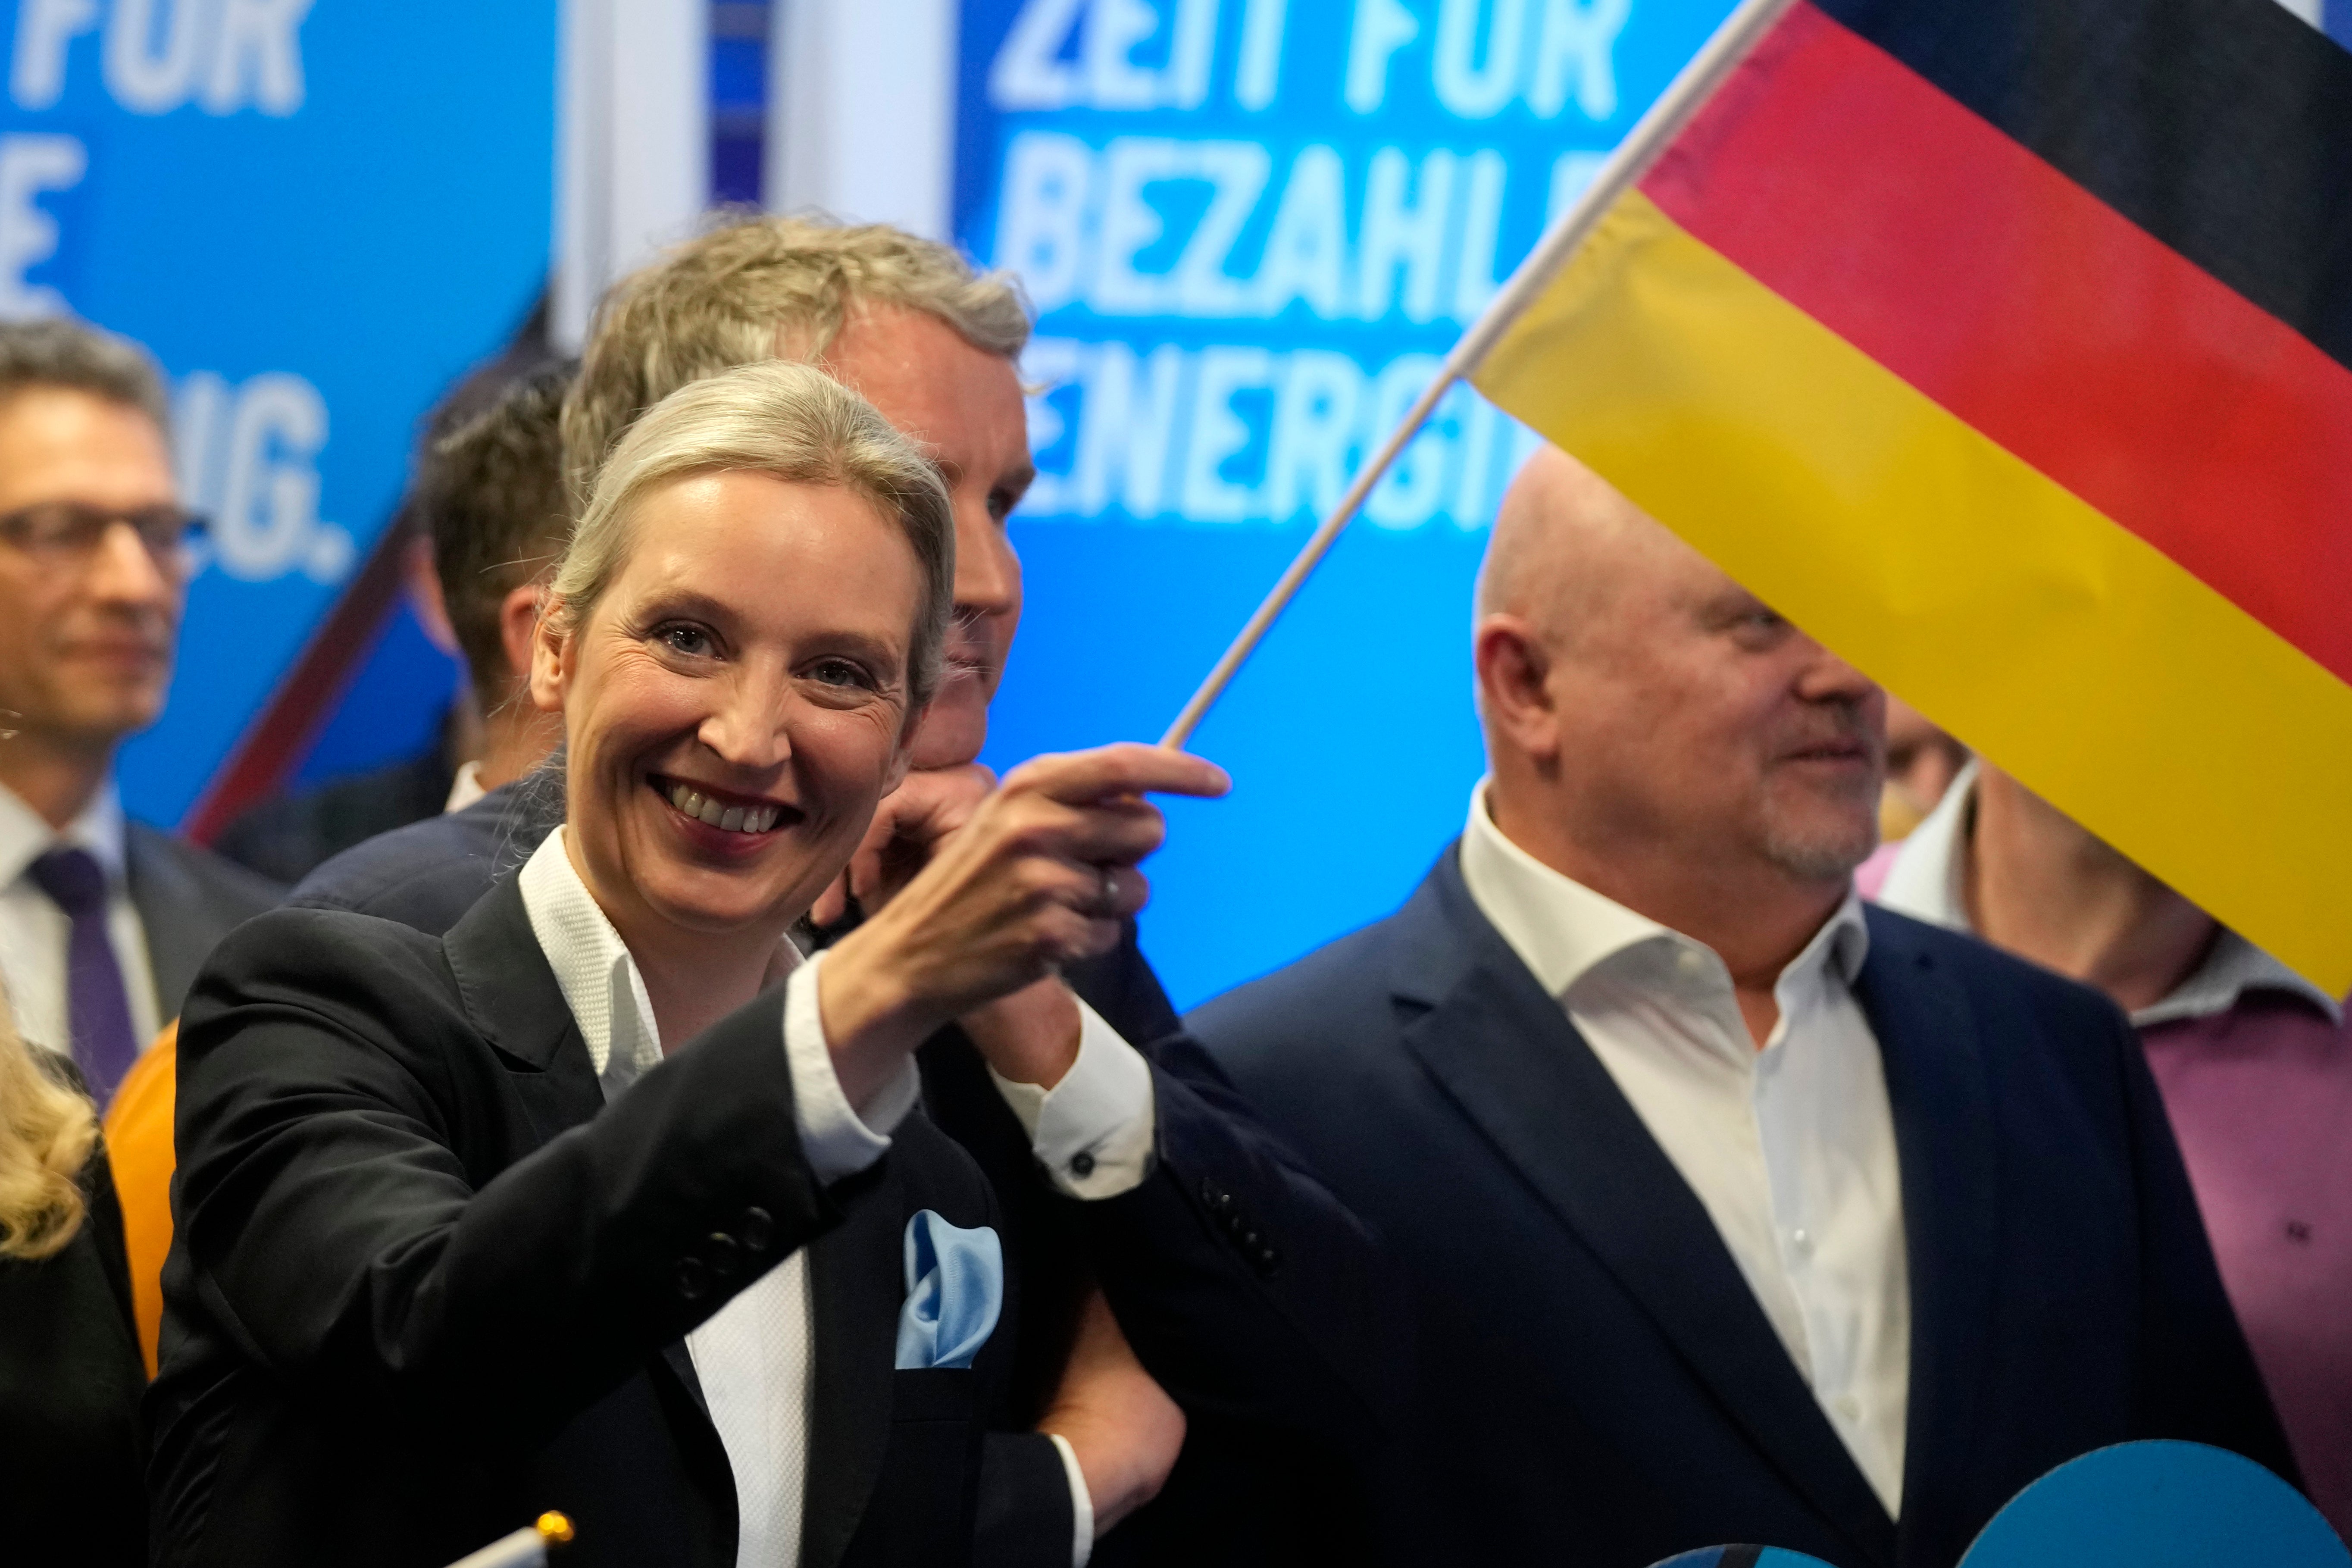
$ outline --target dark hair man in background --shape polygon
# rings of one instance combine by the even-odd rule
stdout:
[[[980,1161],[1004,1204],[1008,1268],[1023,1298],[1013,1401],[982,1465],[982,1563],[1086,1563],[1098,1536],[1158,1491],[1187,1432],[1248,1431],[1265,1458],[1198,1488],[1202,1506],[1184,1514],[1231,1562],[1246,1558],[1264,1522],[1254,1500],[1265,1488],[1292,1491],[1302,1459],[1373,1441],[1381,1380],[1396,1360],[1380,1338],[1381,1293],[1368,1238],[1320,1187],[1293,1168],[1236,1109],[1227,1087],[1188,1046],[1136,1050],[1178,1028],[1172,1009],[1137,947],[1131,921],[1119,948],[1023,995],[1028,1004],[1066,1011],[1076,1058],[1024,1079],[1024,1065],[987,1061],[961,1028],[943,1031],[920,1051],[926,1110]],[[992,784],[976,760],[1022,606],[1021,568],[1003,525],[1034,476],[1017,358],[1030,332],[1026,309],[1009,279],[979,274],[951,248],[889,228],[765,217],[713,230],[617,285],[601,307],[562,419],[575,500],[636,416],[678,387],[740,364],[777,357],[818,363],[926,447],[948,482],[956,518],[955,616],[948,679],[913,744],[916,771],[885,804],[836,910],[883,885],[885,862],[919,862]],[[446,818],[404,828],[328,863],[295,891],[294,903],[358,910],[441,932],[547,832],[526,780]]]
[[[1562,452],[1541,448],[1509,490],[1482,571],[1473,655],[1490,762],[1463,835],[1399,913],[1195,1012],[1190,1024],[1248,1098],[1377,1231],[1410,1278],[1418,1310],[1416,1391],[1375,1486],[1395,1561],[1641,1565],[1715,1542],[1768,1542],[1858,1568],[1948,1568],[2014,1492],[2068,1458],[2128,1438],[2182,1437],[2230,1447],[2292,1477],[2294,1468],[2229,1306],[2138,1043],[2104,997],[1976,942],[1858,904],[1850,874],[1873,848],[1883,769],[1881,692]]]
[[[1998,768],[1971,764],[1895,856],[1879,896],[1883,907],[1984,939],[2104,992],[2131,1016],[2165,1101],[2227,1288],[2315,1502],[2341,1533],[2352,1535],[2352,1030],[2342,1004],[2272,958]]]
[[[186,543],[195,520],[178,504],[171,462],[164,391],[152,362],[137,347],[72,321],[0,323],[0,958],[9,1004],[26,1038],[74,1055],[100,1105],[163,1023],[174,1016],[200,963],[228,929],[273,902],[278,889],[201,850],[125,818],[111,777],[120,742],[158,719],[169,687],[189,569]]]
[[[477,757],[458,767],[446,808],[457,811],[531,772],[556,743],[561,727],[531,706],[524,690],[544,574],[561,552],[570,527],[560,424],[561,406],[578,368],[572,361],[541,365],[509,385],[496,402],[432,444],[418,477],[415,502],[429,529],[441,603],[464,658],[481,731]]]
[[[1891,842],[1906,837],[1937,804],[1970,758],[1969,751],[1958,740],[1890,693],[1887,697],[1887,784],[1880,812],[1881,838]]]

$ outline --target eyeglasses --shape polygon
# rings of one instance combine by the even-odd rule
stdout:
[[[70,566],[87,562],[117,522],[130,526],[158,565],[175,570],[184,567],[189,547],[206,527],[203,517],[171,503],[126,510],[68,501],[50,501],[31,505],[0,516],[0,540],[46,565]]]

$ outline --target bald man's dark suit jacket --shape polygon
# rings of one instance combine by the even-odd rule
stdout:
[[[1379,1234],[1411,1281],[1420,1361],[1400,1440],[1373,1474],[1391,1558],[1399,1563],[1571,1562],[1591,1568],[1636,1568],[1709,1543],[1750,1542],[1799,1550],[1845,1568],[1948,1568],[2013,1493],[2069,1457],[2129,1438],[2185,1437],[2231,1448],[2293,1477],[2288,1453],[2222,1289],[2157,1091],[2126,1019],[2100,995],[1969,940],[1874,909],[1857,995],[1881,1047],[1898,1150],[1913,1316],[1906,1459],[1900,1522],[1890,1519],[1815,1402],[1699,1202],[1566,1015],[1475,907],[1451,849],[1396,914],[1195,1011],[1188,1024],[1256,1109]]]
[[[1071,1528],[1066,1479],[1051,1441],[1033,1432],[1065,1363],[1079,1289],[1098,1279],[1139,1359],[1189,1415],[1191,1436],[1168,1495],[1099,1543],[1097,1565],[1190,1559],[1205,1549],[1227,1564],[1278,1556],[1301,1498],[1331,1517],[1314,1525],[1318,1541],[1359,1524],[1352,1460],[1384,1440],[1404,1363],[1401,1300],[1363,1226],[1250,1115],[1215,1066],[1185,1037],[1129,924],[1118,949],[1066,971],[1072,987],[1151,1061],[1159,1114],[1157,1164],[1141,1187],[1114,1199],[1083,1203],[1059,1195],[1036,1168],[1029,1140],[960,1030],[944,1029],[919,1051],[926,1110],[982,1167],[997,1194],[1018,1314],[1011,1379],[986,1447],[980,1502],[982,1567],[1066,1561]],[[465,810],[399,829],[331,859],[294,889],[292,906],[363,910],[430,932],[443,930],[522,863],[555,824],[552,799],[528,784],[506,786]]]
[[[804,1568],[947,1568],[971,1561],[983,1434],[1011,1370],[1013,1304],[970,1369],[894,1370],[906,1224],[924,1208],[964,1227],[1002,1224],[994,1195],[976,1165],[918,1110],[902,1121],[882,1163],[827,1187],[801,1151],[777,987],[707,1031],[610,1105],[513,880],[506,879],[443,939],[352,913],[286,909],[248,922],[217,949],[192,992],[180,1029],[175,1237],[163,1278],[163,1369],[149,1399],[156,1562],[167,1568],[436,1568],[557,1508],[574,1517],[581,1568],[733,1568],[737,1529],[732,1472],[682,1338],[797,1247],[810,1250],[813,1365],[802,1560]]]

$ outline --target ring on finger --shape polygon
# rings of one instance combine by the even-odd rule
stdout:
[[[1118,914],[1119,868],[1110,865],[1098,866],[1100,877],[1097,908],[1104,917],[1113,917]]]

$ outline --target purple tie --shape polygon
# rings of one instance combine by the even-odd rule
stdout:
[[[68,970],[72,1053],[97,1103],[103,1108],[136,1058],[139,1050],[121,972],[108,931],[108,889],[104,872],[92,854],[79,847],[58,847],[39,857],[29,868],[33,879],[70,920]]]

